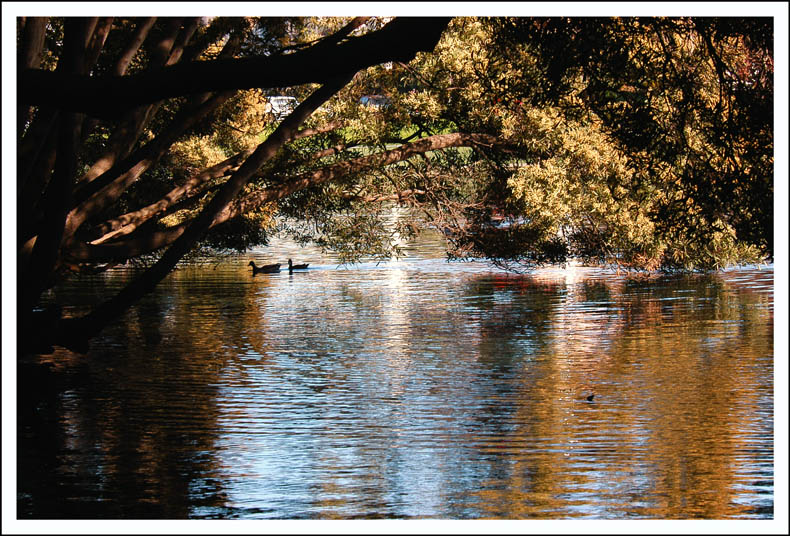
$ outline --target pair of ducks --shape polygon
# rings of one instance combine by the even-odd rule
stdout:
[[[254,262],[250,261],[248,265],[252,267],[252,271],[253,275],[260,273],[279,273],[281,264],[279,263],[260,266],[256,266]],[[307,263],[303,264],[293,264],[291,259],[288,259],[288,270],[290,274],[295,270],[300,270],[307,269],[308,265]]]

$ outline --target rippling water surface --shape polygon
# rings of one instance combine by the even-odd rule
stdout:
[[[634,279],[596,268],[547,269],[516,276],[477,263],[447,264],[430,242],[415,248],[400,262],[339,267],[332,258],[282,242],[249,255],[177,270],[94,343],[87,357],[61,351],[41,359],[54,367],[21,367],[21,376],[34,375],[38,389],[19,389],[18,514],[20,518],[237,518],[301,519],[406,518],[583,518],[742,519],[773,518],[773,268],[738,269],[711,276]],[[79,281],[48,298],[75,303],[74,314],[123,286],[133,272],[121,269]],[[289,256],[312,264],[307,272],[251,276],[246,262],[283,262]]]

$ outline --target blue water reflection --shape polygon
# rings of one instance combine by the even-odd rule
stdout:
[[[409,257],[398,262],[339,267],[333,258],[286,243],[218,264],[180,268],[128,314],[125,322],[108,330],[84,358],[60,351],[51,357],[57,380],[52,393],[29,402],[36,411],[22,411],[22,446],[29,446],[20,463],[19,517],[130,517],[303,519],[406,518],[684,518],[766,518],[773,514],[773,269],[755,267],[709,276],[636,279],[597,268],[546,269],[525,275],[508,274],[480,263],[446,264],[430,242],[411,249]],[[61,290],[89,303],[120,287],[132,274],[119,270]],[[306,272],[251,276],[245,264],[252,258],[261,265],[281,258],[312,263]]]

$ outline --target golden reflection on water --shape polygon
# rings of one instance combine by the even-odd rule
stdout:
[[[521,427],[503,439],[512,445],[534,447],[511,449],[507,483],[479,491],[479,504],[488,507],[490,517],[549,517],[594,511],[604,517],[708,518],[717,519],[747,515],[751,505],[738,504],[737,497],[745,479],[737,474],[747,467],[756,436],[765,441],[765,432],[752,432],[759,413],[771,412],[764,399],[771,388],[769,369],[773,334],[771,317],[757,323],[741,298],[766,306],[771,297],[724,289],[724,300],[712,308],[699,304],[713,293],[703,292],[671,302],[677,296],[651,294],[634,302],[626,279],[611,284],[585,283],[568,290],[560,319],[553,322],[551,340],[535,360],[536,366],[522,383],[521,397],[531,403],[519,405]],[[535,438],[551,438],[552,443],[535,456]],[[771,464],[770,452],[766,450],[752,459],[758,464]],[[499,452],[503,445],[488,439],[487,452]],[[587,393],[596,393],[592,404],[582,400]],[[571,488],[576,498],[567,499]]]
[[[595,270],[544,270],[524,277],[429,261],[341,270],[320,265],[306,273],[251,277],[243,262],[178,270],[106,335],[85,359],[62,350],[41,359],[54,364],[51,389],[20,393],[21,445],[20,517],[137,517],[352,518],[356,517],[694,519],[772,517],[773,508],[773,313],[772,272],[740,271],[715,276],[635,279]],[[87,302],[121,285],[127,274],[120,272],[70,290]]]

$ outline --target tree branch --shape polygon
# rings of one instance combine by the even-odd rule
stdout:
[[[79,138],[82,119],[77,113],[60,114],[58,121],[57,154],[52,177],[48,184],[42,201],[45,217],[42,228],[28,256],[26,251],[18,257],[18,267],[20,271],[20,298],[18,302],[23,329],[28,329],[32,308],[49,284],[57,262],[67,213],[70,206],[74,173],[77,164],[76,145]],[[64,52],[58,68],[71,73],[84,72],[86,47],[95,27],[97,19],[76,18],[67,20],[65,25]]]
[[[150,30],[156,21],[156,17],[150,17],[141,20],[137,25],[134,33],[126,48],[122,52],[113,69],[114,76],[124,76],[129,65],[139,50],[140,47],[145,40]]]
[[[73,209],[69,215],[65,238],[69,239],[86,220],[116,201],[130,185],[136,181],[139,176],[157,162],[167,151],[177,138],[199,121],[212,112],[231,97],[231,92],[225,92],[210,99],[196,109],[187,110],[174,120],[171,125],[145,146],[126,159],[122,164],[114,167],[115,173],[106,173],[88,185],[89,192],[83,192],[82,199],[78,199],[79,206]]]
[[[18,54],[18,69],[37,69],[40,64],[46,32],[46,26],[49,18],[44,17],[30,17],[26,19]],[[30,107],[26,105],[18,104],[17,134],[20,138],[31,118]]]
[[[218,215],[224,212],[227,206],[265,162],[272,158],[283,145],[296,134],[299,126],[319,107],[336,93],[352,79],[355,71],[337,77],[315,91],[279,124],[273,133],[264,141],[219,190],[194,220],[184,227],[170,231],[176,236],[171,245],[159,260],[112,298],[97,307],[85,317],[62,323],[58,335],[59,343],[78,350],[83,349],[86,341],[143,295],[152,290],[173,268],[178,262],[204,235],[207,230],[215,224]]]
[[[175,203],[180,201],[198,191],[208,181],[225,176],[230,171],[242,164],[255,150],[250,149],[241,152],[215,165],[203,170],[182,184],[173,189],[159,200],[147,206],[107,221],[95,229],[98,238],[91,243],[95,244],[102,243],[116,237],[128,235],[144,222],[162,213]],[[291,141],[331,131],[341,126],[340,121],[334,121],[320,127],[302,129],[295,134]],[[315,154],[311,158],[318,158],[331,154],[335,154],[341,149],[337,146]]]
[[[97,22],[95,30],[91,38],[86,51],[84,72],[90,72],[97,60],[112,27],[113,21],[113,17],[106,17]]]
[[[118,115],[121,119],[119,127],[114,129],[104,152],[78,180],[79,183],[89,183],[112,168],[118,160],[127,157],[140,136],[158,109],[158,105],[153,104],[148,106],[135,107],[131,109],[126,109],[124,113]],[[164,67],[168,62],[180,32],[181,18],[174,18],[168,24],[164,34],[156,45],[150,61],[153,67]],[[122,80],[127,77],[118,77]]]
[[[334,46],[327,47],[320,44],[292,54],[234,59],[223,59],[174,65],[160,69],[150,69],[140,74],[123,77],[112,76],[90,77],[32,69],[23,70],[19,76],[18,94],[24,103],[43,104],[61,109],[76,110],[100,117],[110,118],[117,117],[130,108],[172,97],[208,91],[290,86],[314,82],[323,82],[336,76],[339,69],[350,72],[387,61],[409,62],[420,51],[431,51],[448,23],[449,18],[425,18],[412,17],[395,19],[381,30],[350,39]],[[54,93],[49,90],[58,86],[58,91]]]
[[[210,226],[212,228],[249,211],[255,210],[268,203],[281,199],[298,191],[344,177],[368,168],[386,166],[426,152],[455,147],[491,147],[502,145],[493,135],[452,133],[432,136],[386,151],[335,164],[310,172],[302,174],[280,185],[248,194],[232,204],[228,205],[216,215]],[[149,233],[140,236],[128,235],[124,241],[104,243],[100,245],[79,244],[69,251],[70,257],[78,262],[117,260],[150,252],[167,245],[179,237],[191,223],[187,222],[167,230]]]
[[[406,189],[393,194],[385,195],[369,195],[365,196],[348,192],[343,194],[343,198],[346,199],[360,201],[367,203],[374,203],[386,201],[394,201],[396,200],[400,202],[404,199],[418,195],[422,195],[426,194],[426,190],[414,189]]]

